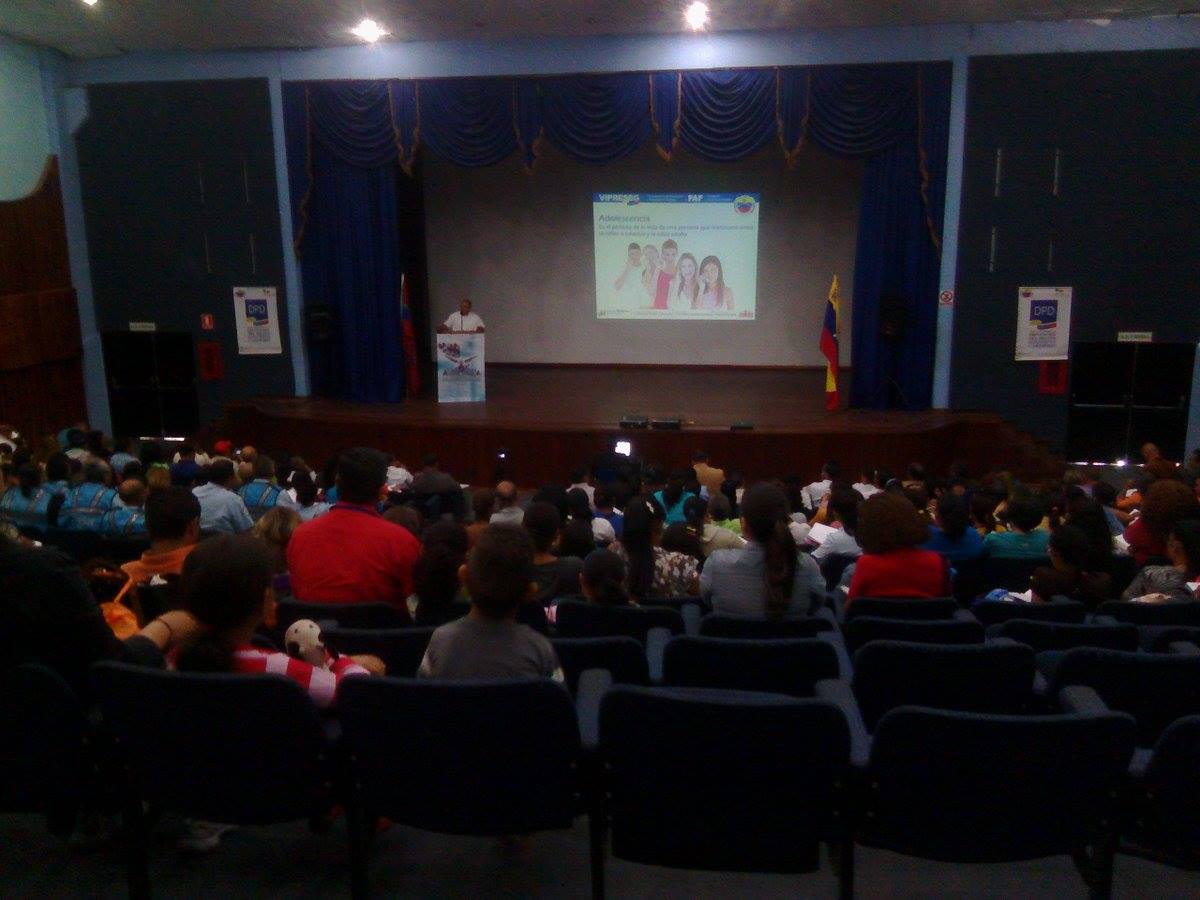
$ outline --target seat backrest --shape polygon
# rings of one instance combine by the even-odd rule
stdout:
[[[857,561],[858,555],[833,553],[827,556],[820,562],[820,569],[826,581],[827,590],[834,590],[840,581],[847,567]]]
[[[652,606],[613,606],[574,600],[564,600],[557,605],[555,626],[558,635],[564,637],[594,637],[623,635],[635,638],[644,644],[649,629],[663,627],[673,634],[679,634],[685,631],[681,612],[670,607]]]
[[[1144,653],[1083,647],[1066,651],[1054,672],[1050,686],[1053,697],[1067,685],[1083,685],[1093,688],[1109,708],[1131,714],[1137,721],[1139,746],[1151,747],[1167,727],[1177,719],[1200,712],[1200,657]]]
[[[407,613],[390,604],[381,602],[359,603],[317,603],[287,600],[278,603],[276,612],[278,632],[282,635],[293,622],[303,619],[310,619],[317,622],[331,620],[346,628],[400,628],[410,624]]]
[[[815,616],[794,618],[771,619],[711,613],[700,619],[700,636],[745,639],[780,639],[813,637],[821,633],[833,630],[833,623],[827,619]]]
[[[845,618],[847,622],[859,616],[873,616],[885,618],[923,620],[947,619],[953,616],[958,607],[953,598],[893,598],[859,597],[849,603],[845,609]]]
[[[908,706],[891,710],[879,723],[872,742],[864,838],[874,845],[928,858],[964,862],[1002,862],[1069,853],[1093,843],[1116,811],[1117,798],[1133,751],[1135,726],[1125,714],[1024,716],[974,714]]]
[[[611,636],[592,638],[555,638],[551,640],[563,669],[566,683],[571,695],[575,694],[580,674],[589,669],[605,669],[611,674],[614,683],[623,684],[646,685],[649,681],[648,664],[645,647],[635,639],[627,636]]]
[[[1200,765],[1200,714],[1178,719],[1165,730],[1156,744],[1145,774],[1133,821],[1134,838],[1137,843],[1185,860],[1191,867],[1195,866],[1200,845]]]
[[[0,676],[0,809],[12,811],[43,811],[50,831],[64,837],[73,829],[76,813],[82,800],[87,774],[85,755],[85,712],[77,695],[58,673],[40,664],[28,663],[11,668]]]
[[[355,629],[336,627],[323,630],[322,635],[327,645],[342,655],[371,654],[377,656],[385,663],[387,674],[397,677],[415,677],[434,631],[433,627],[417,627],[393,629]]]
[[[581,751],[575,708],[565,687],[547,679],[471,682],[384,678],[361,678],[344,681],[339,693],[339,711],[355,783],[368,813],[385,816],[413,827],[454,834],[501,835],[570,827],[578,808],[575,768]]]
[[[678,636],[667,643],[663,659],[663,681],[666,686],[717,688],[768,692],[794,696],[812,696],[816,682],[828,678],[838,678],[839,664],[836,651],[830,643],[814,638],[768,640]]]
[[[1150,651],[1155,652],[1167,652],[1173,642],[1188,642],[1200,645],[1200,626],[1167,626],[1154,630],[1150,643]]]
[[[107,728],[118,742],[118,756],[127,762],[133,786],[141,799],[191,818],[238,824],[261,824],[309,817],[328,808],[330,775],[326,737],[313,702],[296,682],[274,675],[176,673],[104,661],[93,666],[93,683]]]
[[[901,705],[917,705],[950,710],[996,713],[1024,713],[1032,706],[1035,656],[1031,648],[1015,644],[943,645],[874,640],[855,653],[853,687],[868,729],[873,729],[886,712]]]
[[[682,868],[734,871],[793,872],[814,870],[818,864],[818,839],[833,837],[845,816],[836,816],[842,801],[839,787],[848,772],[849,730],[841,709],[824,701],[736,691],[618,686],[606,693],[600,712],[600,744],[608,781],[613,855],[625,860]]]
[[[1183,601],[1156,603],[1110,600],[1101,604],[1097,611],[1101,615],[1107,615],[1121,622],[1127,622],[1137,625],[1165,625],[1200,626],[1200,601]]]
[[[1137,628],[1131,624],[1123,623],[1114,625],[1094,624],[1082,624],[1048,621],[1034,621],[1019,619],[1013,619],[988,627],[987,637],[1004,637],[1030,646],[1036,651],[1065,650],[1077,647],[1097,647],[1132,651],[1138,648],[1139,636]]]
[[[979,622],[968,619],[918,620],[883,618],[875,616],[860,616],[848,621],[842,629],[848,653],[852,655],[861,647],[872,641],[885,640],[940,644],[981,644],[984,639],[984,628]]]
[[[988,626],[1009,621],[1013,619],[1071,623],[1083,623],[1087,610],[1085,604],[1077,601],[1056,601],[1048,603],[1030,603],[1018,601],[996,600],[985,600],[971,606],[971,611],[983,625]]]
[[[955,563],[954,594],[960,604],[968,606],[976,597],[998,588],[1018,592],[1022,592],[1028,589],[1031,576],[1037,568],[1051,565],[1047,558],[998,558],[982,557],[974,560],[965,560]]]

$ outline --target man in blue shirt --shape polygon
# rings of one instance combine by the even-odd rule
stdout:
[[[208,481],[192,490],[201,506],[200,528],[202,532],[218,532],[236,534],[249,530],[253,525],[253,521],[241,497],[227,488],[235,476],[232,461],[219,459],[212,462],[208,469]]]
[[[135,479],[129,479],[119,484],[118,495],[122,505],[115,507],[104,514],[101,519],[100,531],[107,536],[120,537],[143,536],[147,534],[145,522],[144,504],[146,495],[146,484]]]
[[[102,516],[114,507],[117,496],[116,490],[106,485],[107,466],[98,462],[87,463],[84,469],[84,482],[69,491],[66,496],[59,514],[59,527],[83,531],[100,531]]]
[[[238,493],[254,521],[258,520],[270,509],[277,505],[295,507],[295,502],[288,493],[274,483],[275,467],[273,460],[265,455],[259,455],[254,464],[254,479],[240,489]]]

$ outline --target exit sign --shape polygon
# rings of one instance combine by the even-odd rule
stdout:
[[[1119,331],[1117,337],[1117,341],[1125,343],[1149,343],[1153,341],[1153,333],[1145,331]]]

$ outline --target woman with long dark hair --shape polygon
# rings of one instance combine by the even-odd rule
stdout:
[[[696,593],[697,562],[692,556],[664,549],[661,545],[664,525],[664,515],[661,507],[653,498],[642,496],[631,500],[626,506],[622,539],[608,548],[626,562],[628,569],[628,592],[638,603],[652,596],[675,596]]]
[[[740,615],[773,618],[807,615],[814,597],[824,593],[825,583],[818,565],[808,554],[800,552],[790,528],[790,510],[786,495],[776,484],[760,483],[746,490],[741,505],[742,536],[748,540],[743,550],[718,550],[710,556],[701,575],[701,595],[710,601],[715,611]]]
[[[442,520],[434,523],[425,531],[421,554],[414,565],[413,578],[415,609],[409,605],[416,625],[424,627],[437,626],[456,619],[463,614],[466,600],[460,591],[459,569],[466,561],[470,540],[466,529],[457,522]]]
[[[936,507],[934,524],[929,527],[928,536],[922,548],[937,552],[953,562],[979,558],[983,553],[983,539],[977,530],[971,526],[971,511],[965,497],[946,491],[939,499]]]
[[[318,489],[309,470],[296,470],[292,476],[291,485],[294,492],[297,505],[296,510],[302,522],[306,522],[318,517],[328,511],[330,504],[318,500]]]
[[[624,606],[634,604],[626,587],[627,575],[625,563],[620,556],[608,550],[600,549],[592,552],[585,558],[580,578],[580,585],[583,596],[590,602],[611,606]]]
[[[733,291],[726,286],[723,275],[723,270],[720,259],[711,255],[704,258],[700,265],[701,294],[698,303],[698,308],[706,310],[712,310],[733,311]]]

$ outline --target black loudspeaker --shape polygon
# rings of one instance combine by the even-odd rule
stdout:
[[[681,418],[659,418],[651,420],[650,427],[657,430],[680,430],[682,425]]]
[[[645,416],[635,415],[625,415],[620,421],[620,427],[623,429],[646,429],[649,425],[649,421]]]
[[[879,329],[881,337],[887,340],[898,340],[903,337],[907,322],[907,305],[904,298],[897,295],[886,295],[881,298],[879,310]]]
[[[754,426],[752,422],[745,420],[742,420],[731,423],[730,429],[734,431],[748,431],[753,430]]]

